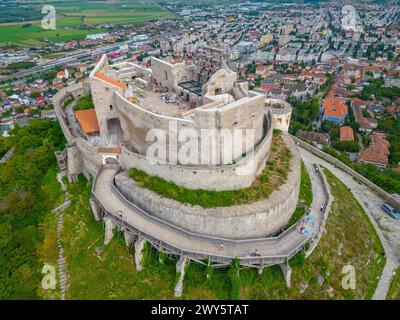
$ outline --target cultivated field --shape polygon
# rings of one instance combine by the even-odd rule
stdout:
[[[10,17],[5,14],[0,15],[0,45],[38,45],[41,40],[46,39],[57,42],[61,42],[70,40],[83,38],[88,34],[102,32],[102,26],[108,24],[120,24],[139,25],[143,23],[161,18],[167,18],[173,15],[160,6],[156,4],[146,1],[132,0],[117,0],[111,1],[107,0],[101,1],[85,2],[73,0],[48,1],[42,0],[40,1],[19,1],[19,6],[13,9],[13,12],[20,10],[21,14],[27,21],[21,21],[21,17],[17,15],[14,21],[9,21]],[[41,28],[41,20],[37,17],[44,17],[45,15],[41,13],[42,7],[47,4],[52,5],[56,8],[57,17],[56,24],[57,30],[45,30]],[[27,15],[28,8],[33,13],[32,16]],[[29,18],[34,16],[34,20]]]

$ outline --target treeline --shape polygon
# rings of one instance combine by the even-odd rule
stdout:
[[[292,117],[289,130],[291,134],[295,134],[299,130],[309,131],[312,130],[312,126],[313,122],[317,120],[319,113],[319,97],[314,97],[305,101],[305,102],[292,97],[290,97],[286,100],[291,104],[293,110],[292,111]]]
[[[390,143],[390,149],[389,162],[394,165],[398,165],[400,162],[400,119],[390,116],[383,119],[379,120],[378,125],[378,129],[386,133],[387,133],[387,139]]]
[[[393,101],[399,98],[400,98],[400,88],[398,87],[385,87],[383,86],[385,82],[383,78],[378,78],[380,79],[374,79],[370,81],[370,85],[364,87],[360,95],[360,99],[364,100],[368,100],[371,99],[372,94],[376,99],[380,101],[385,98],[388,99],[393,100]]]
[[[393,171],[389,169],[381,169],[372,164],[355,164],[354,169],[359,173],[386,191],[390,193],[400,193],[400,173]]]
[[[0,299],[36,299],[38,286],[41,282],[41,268],[36,251],[37,245],[42,237],[39,225],[45,213],[50,210],[44,193],[41,188],[45,176],[49,169],[56,165],[54,150],[64,147],[65,141],[58,123],[49,120],[33,119],[24,127],[17,127],[11,130],[10,144],[14,151],[13,157],[8,161],[0,165]]]
[[[11,144],[10,139],[6,138],[7,137],[0,136],[0,159],[7,153],[11,146]]]
[[[389,193],[400,193],[400,173],[393,171],[390,169],[382,169],[372,164],[353,164],[349,159],[347,153],[339,151],[331,147],[324,147],[323,151],[336,158],[348,166],[362,175],[369,180]]]

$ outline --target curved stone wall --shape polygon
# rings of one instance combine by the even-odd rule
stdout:
[[[291,105],[287,102],[281,99],[277,99],[267,98],[265,100],[265,107],[269,108],[272,112],[273,116],[273,124],[274,128],[280,130],[284,132],[288,132],[291,118],[292,110],[292,109]]]
[[[143,171],[151,175],[155,175],[172,182],[190,189],[204,189],[220,191],[221,190],[233,190],[242,189],[250,186],[254,180],[262,171],[268,158],[272,141],[272,137],[273,129],[271,125],[272,121],[272,116],[270,112],[267,114],[269,126],[266,135],[253,153],[249,154],[244,158],[235,164],[216,166],[199,166],[164,164],[156,162],[152,164],[149,159],[140,154],[132,152],[123,147],[120,162],[123,170],[127,170],[134,167]]]
[[[291,168],[286,183],[272,193],[268,199],[261,200],[252,204],[227,207],[223,207],[207,209],[197,206],[186,205],[173,200],[161,197],[149,190],[138,187],[133,179],[130,179],[126,171],[117,175],[115,181],[117,188],[129,199],[147,212],[187,230],[196,233],[225,238],[241,239],[267,237],[280,231],[288,222],[297,206],[300,187],[301,171],[301,158],[296,146],[290,136],[284,134],[283,139],[292,152]],[[221,176],[217,176],[221,182]]]
[[[57,118],[64,135],[68,143],[67,151],[68,175],[75,175],[83,172],[88,177],[88,173],[94,175],[101,166],[101,158],[97,152],[97,148],[83,138],[74,136],[68,126],[66,116],[63,109],[62,104],[68,97],[72,96],[76,98],[90,93],[90,87],[88,82],[80,82],[64,88],[55,94],[52,100]]]
[[[89,93],[90,91],[89,82],[80,82],[75,84],[74,84],[60,90],[53,96],[52,100],[57,118],[68,144],[74,144],[75,138],[68,127],[67,123],[66,116],[63,109],[62,104],[67,98],[71,96],[75,98]]]

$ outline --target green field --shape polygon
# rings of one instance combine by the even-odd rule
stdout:
[[[39,45],[39,41],[42,39],[46,39],[57,42],[61,42],[84,38],[87,34],[101,32],[98,30],[70,30],[66,29],[52,30],[45,30],[41,28],[38,24],[33,24],[30,26],[25,28],[20,25],[10,26],[0,26],[0,44],[7,45],[34,46]]]
[[[32,6],[32,10],[41,10],[42,6],[46,4],[52,5],[56,8],[57,17],[56,24],[57,30],[45,30],[41,28],[41,23],[39,20],[27,21],[23,23],[19,22],[12,23],[0,23],[0,45],[11,45],[34,46],[39,45],[42,39],[46,39],[56,42],[60,42],[83,38],[88,34],[103,32],[102,25],[111,24],[142,25],[146,22],[164,18],[172,17],[172,14],[157,4],[142,1],[134,0],[83,2],[71,0],[72,1],[29,1],[28,3]]]

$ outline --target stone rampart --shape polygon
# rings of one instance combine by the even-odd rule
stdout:
[[[270,236],[280,231],[288,222],[297,206],[301,175],[301,162],[300,155],[290,136],[284,135],[284,140],[292,152],[291,168],[285,183],[271,194],[268,198],[251,204],[228,207],[222,207],[206,209],[199,206],[193,206],[181,203],[171,199],[164,198],[149,190],[138,187],[135,181],[131,179],[126,171],[117,175],[115,179],[117,188],[129,199],[147,212],[166,221],[192,232],[225,238],[238,239],[256,238]],[[213,175],[222,181],[222,177],[215,173],[209,177],[214,180]]]
[[[254,180],[261,172],[265,166],[265,163],[269,155],[271,146],[273,129],[269,125],[266,136],[256,148],[255,151],[250,153],[245,157],[234,164],[215,166],[197,166],[159,163],[155,161],[150,161],[150,159],[140,154],[132,152],[123,147],[121,157],[121,165],[124,171],[134,167],[143,171],[148,174],[158,176],[166,180],[171,181],[178,185],[191,189],[226,190],[233,190],[245,188],[250,186]],[[269,121],[271,116],[269,112]]]

